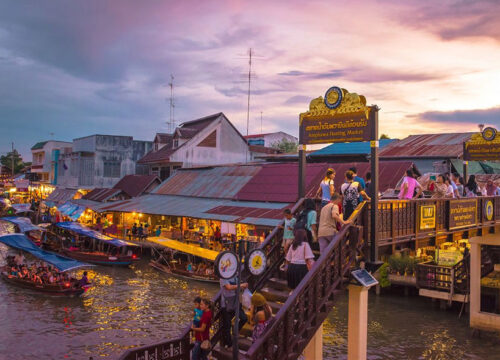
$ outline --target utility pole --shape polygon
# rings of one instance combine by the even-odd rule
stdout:
[[[261,130],[260,132],[262,135],[263,131],[263,125],[262,127],[263,121],[262,122],[263,117],[263,113],[262,111],[260,112],[261,116],[260,118],[261,122]]]
[[[170,75],[171,79],[170,83],[168,84],[170,88],[171,92],[170,101],[170,117],[167,128],[169,133],[173,133],[175,129],[175,114],[174,110],[175,106],[174,99],[174,77],[172,74]]]
[[[12,174],[13,179],[15,174],[14,165],[14,142],[10,143],[12,144],[12,150],[11,154],[12,160],[12,170],[11,168]]]
[[[248,82],[248,94],[247,113],[247,129],[246,134],[248,137],[249,133],[249,117],[250,101],[251,81],[251,76],[252,56],[252,48],[250,48],[249,51],[249,63]]]

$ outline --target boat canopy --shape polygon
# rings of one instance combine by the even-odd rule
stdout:
[[[4,218],[0,218],[0,220],[3,220],[9,222],[18,226],[20,230],[21,233],[24,233],[35,230],[40,230],[40,231],[44,230],[44,229],[31,223],[31,219],[24,217],[2,217]]]
[[[32,212],[31,208],[30,210],[31,205],[29,204],[13,204],[11,205],[14,209],[17,215],[18,212],[19,213],[28,212]]]
[[[9,234],[0,236],[0,242],[12,248],[27,252],[39,259],[54,266],[62,272],[93,266],[92,265],[75,260],[50,252],[41,249],[35,245],[23,234]]]
[[[65,230],[71,231],[76,233],[80,235],[86,236],[118,247],[128,246],[132,247],[136,247],[139,245],[129,242],[123,240],[110,237],[99,232],[82,225],[76,222],[60,222],[55,224],[55,226]]]
[[[183,243],[179,241],[175,240],[167,239],[156,239],[152,238],[147,240],[168,248],[174,250],[192,255],[206,259],[214,262],[219,252],[194,245]]]
[[[64,215],[67,216],[73,220],[76,221],[81,215],[85,210],[85,207],[69,202],[67,202],[62,205],[58,206],[58,210]]]

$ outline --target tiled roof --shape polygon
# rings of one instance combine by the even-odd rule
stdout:
[[[140,159],[139,158],[138,163],[143,164],[152,163],[156,163],[160,162],[169,161],[170,157],[177,149],[173,149],[167,145],[157,151],[151,151],[144,156]]]
[[[140,195],[144,193],[155,181],[159,183],[160,182],[159,178],[155,175],[126,175],[112,188],[121,190],[131,197],[135,197]]]
[[[444,134],[434,134],[412,135],[402,140],[390,144],[380,151],[380,157],[389,158],[404,158],[419,157],[423,158],[427,157],[438,158],[460,158],[463,154],[463,142],[468,141],[473,133],[448,133]]]
[[[171,143],[173,138],[173,134],[163,133],[157,133],[155,137],[155,140],[158,139],[158,143],[163,144],[167,144]]]
[[[35,150],[42,149],[44,146],[48,141],[42,141],[44,142],[39,142],[34,145],[31,149],[31,150]]]
[[[100,202],[104,202],[122,192],[122,191],[123,190],[111,188],[113,189],[107,188],[95,188],[84,196],[82,198],[86,200],[88,200]]]
[[[210,115],[205,117],[180,124],[178,128],[177,126],[176,132],[178,132],[181,138],[186,139],[190,139],[198,133],[205,128],[211,123],[220,117],[223,113],[221,112],[216,114]]]

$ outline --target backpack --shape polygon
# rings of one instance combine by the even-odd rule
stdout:
[[[295,225],[294,226],[294,231],[301,229],[306,229],[307,222],[309,210],[305,209],[307,210],[300,211],[302,212],[297,216]]]

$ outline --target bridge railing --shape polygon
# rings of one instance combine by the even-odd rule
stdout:
[[[450,234],[459,230],[471,230],[493,225],[500,224],[500,196],[493,197],[483,197],[452,199],[429,199],[429,198],[410,200],[380,200],[378,210],[379,221],[377,229],[378,233],[378,247],[382,246],[393,245],[419,239]],[[450,222],[450,208],[459,202],[464,200],[469,201],[475,201],[477,210],[475,222],[469,225],[458,228],[453,226]],[[427,229],[421,227],[422,206],[435,206],[435,226],[431,228]],[[365,242],[370,238],[370,215],[371,204],[367,204],[363,213],[364,236]]]
[[[181,333],[178,337],[148,345],[132,348],[124,352],[119,358],[119,360],[189,360],[192,347],[192,334],[190,324]],[[279,226],[283,225],[283,221],[278,226],[273,229],[260,246],[265,251],[268,261],[268,266],[263,274],[259,278],[251,277],[251,279],[245,271],[242,276],[242,280],[248,280],[252,289],[261,288],[263,284],[276,270],[283,260],[283,255],[281,251],[281,244],[283,231]],[[210,339],[213,348],[220,341],[222,330],[221,294],[220,291],[212,298],[213,308],[213,314]],[[291,210],[293,215],[302,210],[304,199],[300,199]]]
[[[364,203],[361,203],[351,217],[352,224],[343,226],[301,282],[288,298],[284,305],[280,308],[268,330],[250,347],[244,358],[254,360],[273,360],[297,358],[309,342],[332,308],[334,300],[334,294],[342,288],[343,283],[347,280],[351,267],[355,263],[358,250],[363,246],[358,228],[356,224],[361,214]]]

